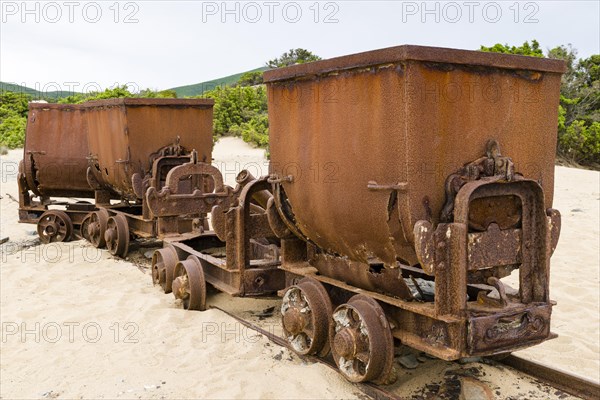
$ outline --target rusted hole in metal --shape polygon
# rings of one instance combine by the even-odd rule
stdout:
[[[369,273],[376,274],[380,274],[382,273],[384,269],[384,265],[380,263],[375,263],[377,264],[370,264],[369,267]]]
[[[389,218],[396,206],[397,202],[397,191],[392,191],[390,197],[388,201],[388,220]]]
[[[536,82],[541,80],[542,79],[542,75],[541,73],[537,71],[523,70],[516,70],[515,72],[514,70],[514,75],[527,80],[530,81]]]

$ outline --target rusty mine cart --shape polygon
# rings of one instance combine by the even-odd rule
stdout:
[[[445,360],[505,353],[536,344],[554,336],[550,331],[549,260],[560,234],[560,214],[552,208],[557,109],[560,81],[565,68],[563,61],[481,52],[413,46],[401,46],[264,72],[268,91],[272,189],[277,210],[292,235],[282,238],[282,264],[288,288],[283,295],[282,323],[291,346],[303,355],[330,351],[341,373],[351,381],[392,382],[393,338],[409,346]],[[511,290],[499,279],[518,272],[518,290]],[[311,168],[327,169],[316,180]]]
[[[78,227],[81,235],[97,247],[107,247],[112,254],[124,257],[128,251],[130,237],[161,238],[172,236],[194,237],[206,228],[206,213],[197,212],[195,207],[183,203],[177,198],[183,193],[191,193],[199,187],[208,191],[212,182],[203,178],[210,167],[212,147],[212,100],[148,99],[125,99],[90,101],[80,105],[66,105],[30,103],[24,155],[19,174],[20,202],[19,212],[20,222],[36,223],[39,236],[43,243],[68,240],[76,234],[74,227]],[[157,190],[161,191],[162,197],[155,196]]]

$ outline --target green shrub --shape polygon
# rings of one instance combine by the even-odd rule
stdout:
[[[240,78],[237,83],[238,86],[252,86],[259,85],[263,83],[263,72],[261,71],[255,71],[253,72],[247,72],[243,74]]]
[[[266,147],[268,144],[268,133],[267,102],[266,89],[264,85],[260,85],[251,87],[247,86],[229,87],[219,87],[204,94],[206,97],[215,99],[213,124],[214,134],[216,138],[223,135],[230,135],[241,137],[244,141],[249,142],[261,147]]]
[[[586,165],[593,164],[600,165],[600,122],[594,122],[589,125],[584,121],[580,120],[576,120],[566,127],[565,131],[558,139],[558,150],[560,154],[574,162]]]
[[[11,149],[23,147],[25,138],[26,118],[16,114],[14,114],[3,119],[0,124],[0,145],[6,146]]]
[[[242,132],[242,138],[245,142],[250,143],[262,148],[266,148],[269,143],[268,122],[268,118],[267,114],[261,114],[251,119],[247,122],[242,124],[240,128]]]

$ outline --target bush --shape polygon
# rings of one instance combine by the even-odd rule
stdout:
[[[588,165],[593,164],[600,165],[600,122],[594,122],[588,125],[582,120],[575,120],[573,123],[566,127],[565,131],[558,139],[558,150],[560,154],[570,160],[580,164]]]
[[[116,98],[133,97],[137,97],[129,91],[126,85],[122,86],[113,88],[114,89],[107,89],[102,92],[91,92],[87,94],[81,94],[79,93],[59,99],[58,103],[65,104],[79,104],[87,101],[109,99]],[[152,97],[147,94],[152,93],[148,90],[140,97]]]
[[[23,147],[25,138],[26,118],[16,114],[4,118],[0,124],[0,145],[6,146],[11,149]]]
[[[206,97],[211,98],[215,100],[213,126],[215,137],[226,135],[230,135],[241,137],[244,141],[252,143],[260,147],[266,147],[268,144],[268,133],[267,101],[266,90],[263,84],[252,87],[218,87],[211,91],[204,93]]]
[[[491,47],[480,46],[480,51],[522,55],[526,56],[539,57],[545,57],[541,48],[538,41],[534,39],[530,45],[529,41],[524,42],[522,46],[510,46],[507,44],[501,45],[503,44],[498,43]]]
[[[260,71],[255,71],[253,72],[247,72],[243,74],[240,78],[237,83],[238,86],[254,86],[259,85],[263,83],[263,73]]]
[[[31,99],[30,95],[12,92],[2,92],[0,95],[0,145],[11,149],[23,147],[24,143],[26,121],[28,110],[28,103]]]
[[[242,134],[242,138],[245,142],[250,143],[262,148],[266,148],[269,144],[268,125],[268,117],[266,114],[258,115],[247,122],[242,124],[241,129]]]

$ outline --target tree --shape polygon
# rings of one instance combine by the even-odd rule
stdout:
[[[11,92],[8,91],[0,93],[0,109],[9,110],[23,117],[26,117],[28,112],[28,102],[32,100],[31,96],[21,93]]]
[[[253,86],[258,85],[263,83],[263,73],[260,71],[255,71],[253,72],[247,72],[243,74],[240,78],[237,83],[238,86]]]
[[[557,151],[558,155],[573,162],[598,168],[600,164],[600,55],[593,55],[586,59],[577,60],[577,50],[569,44],[558,46],[548,50],[547,57],[565,61],[567,70],[561,79],[560,100],[558,118],[558,132]],[[480,50],[495,52],[543,57],[543,53],[537,41],[533,40],[531,46],[528,41],[519,47],[497,44],[491,47],[481,46]]]
[[[247,133],[244,137],[244,132],[251,129],[255,129],[264,135],[267,131],[259,127],[268,122],[267,115],[267,97],[264,85],[260,85],[251,87],[247,86],[229,87],[218,87],[211,91],[205,93],[204,96],[215,100],[215,104],[213,110],[213,123],[215,136],[231,134],[247,139],[251,137]],[[255,140],[247,140],[263,146],[268,142],[268,135],[267,139],[263,138],[262,142]]]
[[[28,103],[31,99],[31,96],[22,93],[8,92],[9,91],[0,93],[0,145],[12,148],[22,147],[24,143],[25,131],[28,109]]]
[[[160,91],[148,89],[146,89],[139,93],[139,97],[150,98],[177,98],[177,93],[173,90],[166,90]]]
[[[82,103],[87,101],[107,99],[115,98],[134,97],[134,94],[129,91],[126,85],[122,85],[124,86],[119,86],[112,89],[106,89],[101,92],[91,92],[87,94],[81,94],[79,93],[59,99],[58,103],[65,104],[77,104]]]
[[[498,43],[491,47],[480,46],[480,51],[512,54],[537,57],[544,57],[543,51],[539,46],[538,41],[534,39],[530,45],[528,41],[524,42],[522,46],[517,47],[506,44],[503,45]]]
[[[305,49],[298,48],[296,49],[292,49],[288,52],[283,53],[281,57],[270,60],[265,64],[270,68],[278,68],[292,65],[299,64],[321,60],[322,58]]]
[[[26,118],[15,113],[3,119],[0,124],[0,145],[5,146],[11,149],[21,147],[23,146],[25,137]]]
[[[566,73],[562,75],[561,94],[568,97],[569,97],[574,86],[576,75],[575,71],[577,59],[577,50],[573,48],[571,44],[566,45],[568,46],[561,45],[549,50],[548,51],[548,58],[564,60],[567,67]]]

